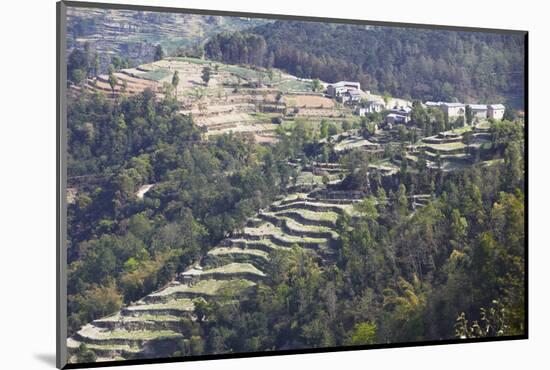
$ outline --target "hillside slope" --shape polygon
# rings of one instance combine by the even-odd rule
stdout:
[[[200,15],[121,10],[76,8],[68,7],[67,46],[69,51],[76,47],[82,47],[85,43],[89,43],[92,49],[99,53],[103,70],[110,62],[110,57],[117,56],[122,59],[130,59],[135,65],[150,61],[153,59],[155,45],[160,44],[169,52],[181,47],[191,47],[201,43],[208,37],[218,32],[227,31],[234,31],[263,24],[266,20],[235,17],[204,16]]]
[[[362,26],[313,22],[291,22],[285,20],[259,26],[249,31],[264,39],[265,43],[249,37],[223,34],[211,39],[205,48],[212,58],[232,62],[229,58],[236,58],[235,47],[243,44],[242,40],[251,40],[244,49],[249,56],[254,54],[254,46],[265,49],[264,56],[255,59],[283,69],[300,77],[318,78],[331,82],[342,80],[359,80],[366,89],[414,99],[431,100],[449,100],[456,99],[467,102],[488,102],[496,101],[511,104],[521,110],[523,102],[523,52],[523,37],[519,35],[507,35],[486,33]],[[221,45],[221,54],[216,55],[217,45]]]

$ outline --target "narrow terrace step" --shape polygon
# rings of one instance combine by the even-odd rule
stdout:
[[[75,340],[91,344],[114,345],[142,346],[146,342],[153,340],[170,339],[176,339],[183,338],[182,334],[169,330],[150,331],[146,330],[131,331],[125,330],[107,330],[88,324],[75,334]]]
[[[88,349],[93,351],[98,357],[113,358],[119,356],[125,358],[131,357],[141,351],[139,346],[124,345],[104,344],[95,344],[85,343],[69,338],[67,344],[69,354],[77,352],[81,344],[85,344]]]
[[[307,210],[299,209],[288,209],[290,210],[280,211],[275,213],[275,215],[290,218],[304,225],[319,226],[334,228],[338,219],[339,215],[335,212],[330,211],[326,212],[316,212]]]
[[[297,209],[303,209],[312,211],[317,212],[331,211],[343,215],[346,209],[345,205],[339,204],[332,204],[320,202],[312,199],[310,200],[298,201],[282,205],[274,205],[270,208],[275,211],[279,211]]]
[[[120,313],[101,319],[93,321],[93,325],[99,328],[111,330],[121,329],[130,330],[168,330],[179,331],[182,327],[182,322],[181,324],[182,317],[173,315],[150,315],[126,316]]]
[[[281,216],[271,213],[264,213],[259,216],[271,223],[280,227],[286,234],[298,237],[336,239],[339,235],[329,228],[320,226],[314,226],[304,225],[295,221],[293,219]]]
[[[161,303],[152,303],[148,304],[144,302],[140,302],[140,304],[132,305],[122,309],[122,314],[125,316],[133,316],[154,315],[187,317],[191,317],[194,309],[194,305],[191,299],[185,298],[177,299]]]
[[[233,246],[234,247],[217,247],[208,252],[208,253],[204,260],[205,266],[218,266],[232,262],[247,263],[251,263],[260,270],[264,269],[269,259],[269,253],[263,250],[250,248],[237,247]]]
[[[263,251],[267,253],[270,253],[278,249],[284,249],[288,247],[284,246],[281,246],[274,243],[271,240],[267,239],[252,240],[243,238],[234,238],[232,239],[227,239],[227,245],[231,247],[245,249],[254,249]]]
[[[258,269],[250,263],[229,263],[229,264],[218,267],[212,269],[204,270],[200,275],[200,279],[248,279],[254,281],[256,281],[265,277],[265,273]]]
[[[328,239],[324,238],[298,237],[290,235],[274,225],[270,223],[266,223],[257,228],[245,228],[244,232],[241,236],[242,239],[256,240],[267,239],[274,244],[284,247],[291,247],[294,245],[299,245],[306,248],[318,249],[319,247],[328,243]]]
[[[200,280],[192,285],[180,283],[171,285],[160,291],[152,294],[144,298],[144,302],[168,302],[175,299],[187,298],[192,299],[197,297],[210,298],[217,296],[222,296],[235,295],[257,284],[253,282],[245,279],[219,280],[209,279],[207,280]]]

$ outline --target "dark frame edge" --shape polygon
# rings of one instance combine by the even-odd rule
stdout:
[[[524,260],[525,288],[524,286],[525,294],[524,298],[525,310],[525,325],[524,330],[526,339],[529,339],[529,32],[526,31],[523,37],[524,39],[524,46],[523,73],[523,86],[524,90],[523,99],[524,99],[523,106],[525,115],[524,118],[524,139],[525,141],[523,159],[524,157],[524,172],[525,180],[524,190],[525,194],[524,205],[525,209],[524,213],[525,221],[524,227],[525,241],[525,256]]]
[[[66,78],[66,34],[67,4],[63,1],[58,1],[56,5],[56,127],[56,225],[57,229],[56,236],[56,358],[56,367],[60,369],[67,365],[67,315],[66,252],[65,244],[66,240],[66,159],[65,151],[66,145]]]

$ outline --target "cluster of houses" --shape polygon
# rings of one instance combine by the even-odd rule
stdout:
[[[429,108],[435,108],[439,109],[450,119],[465,118],[467,106],[470,109],[473,120],[491,119],[500,120],[503,118],[505,110],[505,106],[501,104],[492,104],[488,105],[474,104],[467,104],[452,102],[432,102],[428,101],[424,105]],[[385,118],[385,123],[390,125],[397,124],[406,124],[411,120],[412,108],[407,106],[402,107],[396,107],[388,112]]]
[[[464,117],[466,113],[466,107],[468,106],[471,111],[473,119],[485,119],[490,118],[500,120],[504,117],[505,107],[503,104],[492,104],[488,105],[476,104],[472,104],[466,105],[462,103],[434,102],[429,101],[425,103],[425,107],[439,108],[450,118],[455,118]]]
[[[327,85],[327,95],[335,99],[340,102],[345,103],[359,103],[361,100],[361,91],[359,82],[341,81],[336,83]]]
[[[386,110],[386,105],[384,101],[378,100],[363,101],[361,105],[361,91],[359,82],[341,81],[336,83],[328,85],[326,92],[328,96],[335,99],[340,102],[356,105],[355,114],[362,116],[371,113],[379,113]],[[435,108],[439,109],[450,119],[465,118],[467,107],[470,109],[473,120],[489,119],[501,120],[504,116],[505,106],[501,104],[491,104],[487,105],[477,104],[466,104],[455,102],[439,102],[427,101],[424,106],[430,108]],[[385,123],[390,126],[396,124],[406,124],[411,121],[412,108],[409,106],[400,106],[389,110],[385,117]]]

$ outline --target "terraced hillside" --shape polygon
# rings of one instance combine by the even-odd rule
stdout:
[[[115,55],[125,59],[129,59],[136,64],[148,62],[153,59],[155,45],[160,44],[168,51],[173,51],[181,47],[191,47],[203,41],[210,36],[219,32],[238,30],[266,23],[269,20],[234,17],[205,16],[199,15],[120,10],[76,8],[68,7],[68,26],[67,39],[69,51],[86,43],[90,44],[91,48],[99,53],[104,72],[110,62],[110,58]]]
[[[268,274],[266,267],[272,253],[277,250],[288,250],[294,247],[304,248],[312,251],[325,263],[330,263],[334,253],[333,244],[340,237],[334,229],[339,215],[347,214],[353,217],[356,213],[352,204],[358,200],[342,198],[325,191],[316,191],[309,193],[295,193],[275,202],[267,209],[261,211],[241,229],[212,249],[199,261],[163,288],[146,296],[110,316],[96,320],[85,326],[67,341],[72,362],[74,355],[82,344],[97,354],[97,361],[135,358],[145,356],[170,356],[177,347],[178,341],[190,341],[194,333],[190,327],[198,320],[196,306],[206,302],[216,301],[221,304],[229,304],[244,294],[248,294],[258,283],[265,280]]]
[[[444,171],[450,171],[463,168],[469,166],[477,160],[483,159],[488,153],[492,153],[491,136],[487,127],[483,124],[476,126],[464,126],[463,128],[451,131],[439,133],[438,135],[423,138],[420,144],[410,148],[412,153],[408,157],[409,160],[416,161],[418,157],[423,157],[426,161],[428,167],[433,168],[438,168]]]

